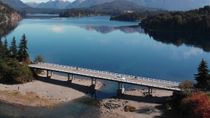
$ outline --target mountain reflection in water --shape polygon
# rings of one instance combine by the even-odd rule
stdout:
[[[88,25],[86,26],[81,26],[81,28],[83,28],[89,31],[95,31],[104,34],[110,33],[114,31],[118,30],[125,33],[145,33],[152,37],[154,40],[168,44],[173,44],[177,46],[179,46],[183,45],[183,44],[200,48],[207,52],[209,52],[210,50],[210,34],[201,34],[190,32],[185,32],[179,31],[181,32],[176,32],[170,31],[172,32],[164,31],[150,31],[142,29],[141,27],[136,25],[132,26],[123,26],[119,27],[105,26],[100,26]]]

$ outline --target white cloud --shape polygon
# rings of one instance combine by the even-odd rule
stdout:
[[[54,25],[51,27],[51,31],[55,32],[56,33],[62,33],[64,31],[64,27],[61,25]]]

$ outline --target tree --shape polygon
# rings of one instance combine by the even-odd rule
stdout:
[[[12,58],[17,58],[17,49],[16,40],[14,36],[13,39],[11,43],[10,50],[10,54]]]
[[[4,58],[3,57],[4,48],[2,47],[4,47],[3,44],[1,37],[0,40],[0,58]]]
[[[179,84],[179,88],[185,92],[186,93],[191,93],[192,90],[194,86],[193,82],[188,80],[186,80],[184,81]]]
[[[7,38],[5,38],[4,43],[4,53],[7,58],[9,56],[8,43]]]
[[[39,55],[35,57],[34,62],[35,63],[44,62],[44,58],[40,55]],[[39,69],[37,69],[33,71],[37,74],[41,74],[43,71]]]
[[[25,34],[22,36],[22,38],[19,45],[18,56],[18,60],[21,62],[28,62],[29,60],[29,56],[28,51],[27,42]]]
[[[34,63],[44,62],[44,58],[40,55],[39,54],[36,58],[35,56]]]
[[[204,60],[203,58],[198,68],[198,72],[199,73],[195,74],[195,78],[197,82],[196,86],[195,84],[196,88],[204,89],[208,89],[209,88],[209,84],[210,80],[209,82],[209,76],[208,72],[209,72],[207,64]]]

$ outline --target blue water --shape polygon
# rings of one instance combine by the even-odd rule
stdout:
[[[105,17],[93,17],[71,18],[60,18],[38,19],[23,19],[19,24],[16,29],[6,37],[11,40],[14,35],[18,39],[20,39],[21,35],[25,33],[27,37],[29,50],[31,57],[33,58],[37,55],[43,55],[47,62],[76,66],[84,67],[93,69],[104,70],[115,72],[149,77],[161,79],[181,81],[186,79],[193,80],[198,65],[202,58],[206,59],[210,64],[210,54],[201,49],[190,46],[182,45],[178,47],[172,44],[165,44],[157,41],[150,37],[149,35],[145,34],[141,28],[131,28],[125,26],[130,26],[137,25],[137,22],[126,22],[110,21],[109,17],[103,16]]]

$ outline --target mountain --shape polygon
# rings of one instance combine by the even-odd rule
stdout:
[[[61,18],[62,17],[67,17],[84,16],[102,15],[111,15],[115,16],[120,14],[129,13],[137,12],[145,15],[151,11],[158,11],[158,9],[154,9],[145,7],[134,3],[135,2],[124,0],[114,0],[112,1],[107,3],[100,4],[93,6],[85,8],[74,8],[67,10],[64,11],[66,12],[60,13]]]
[[[135,4],[135,5],[142,6],[150,8],[154,8],[166,10],[188,10],[197,8],[202,7],[206,5],[210,5],[210,0],[76,0],[73,2],[72,3],[67,0],[49,0],[48,2],[36,3],[30,3],[32,2],[26,3],[26,4],[34,8],[50,8],[63,9],[82,8],[87,8],[95,6],[100,5],[107,3],[114,2],[114,1],[120,3],[118,4],[122,4],[125,2],[131,2]],[[0,0],[1,1],[13,1],[20,2],[20,0]],[[20,7],[23,6],[22,4]]]
[[[137,5],[138,5],[150,8],[155,8],[167,10],[188,10],[197,8],[202,7],[206,5],[210,5],[210,0],[122,0],[124,1],[120,0],[77,0],[67,6],[69,7],[67,8],[85,8],[94,6],[115,1],[122,2],[127,1],[135,3]]]
[[[206,5],[210,5],[210,0],[144,0],[144,3],[141,3],[148,7],[155,8],[161,8],[167,10],[187,10],[194,9],[202,7]],[[140,0],[135,0],[138,1]]]
[[[17,24],[20,19],[21,21],[21,17],[17,11],[5,4],[0,2],[0,36],[3,36],[10,32]]]
[[[77,0],[67,6],[67,8],[86,8],[91,7],[96,5],[100,5],[101,4],[111,2],[115,0]]]
[[[39,6],[39,3],[35,2],[26,2],[28,3],[24,3],[33,8],[35,8]]]
[[[95,11],[108,13],[112,13],[114,12],[119,13],[130,12],[135,11],[146,10],[146,7],[142,6],[139,5],[134,3],[133,1],[121,0],[115,0],[111,2],[108,2],[101,4],[90,7],[89,9],[91,9]]]
[[[1,2],[17,10],[21,11],[27,8],[29,8],[29,6],[25,4],[20,0],[0,0],[0,2]]]
[[[28,5],[34,8],[45,8],[52,9],[50,8],[57,9],[64,9],[71,3],[67,0],[50,0],[47,2],[37,3],[31,2],[25,3]]]

